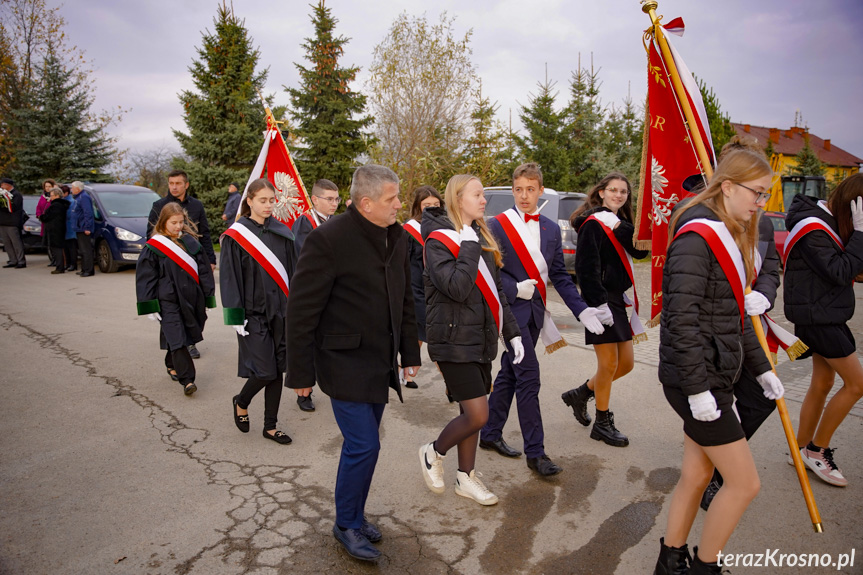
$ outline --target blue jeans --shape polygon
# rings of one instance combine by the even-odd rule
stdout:
[[[363,522],[365,505],[380,450],[379,427],[386,404],[376,404],[330,399],[335,418],[343,437],[343,441],[335,488],[336,524],[343,528],[360,528]]]

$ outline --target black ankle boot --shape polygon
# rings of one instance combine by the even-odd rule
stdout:
[[[712,563],[706,563],[701,561],[698,556],[698,549],[697,545],[694,549],[694,555],[689,573],[692,575],[721,575],[722,571],[720,566],[716,562]]]
[[[588,388],[587,382],[578,387],[561,394],[561,398],[565,404],[571,407],[576,418],[583,426],[588,426],[591,422],[591,418],[587,411],[587,402],[594,397],[594,392]]]
[[[613,412],[609,411],[596,410],[596,418],[590,436],[592,439],[604,441],[608,445],[619,447],[623,447],[628,446],[629,442],[628,438],[617,430],[614,425]]]
[[[661,545],[660,554],[655,568],[654,575],[685,575],[690,573],[689,566],[692,560],[686,544],[679,548],[669,547],[664,544],[664,538],[660,538]]]

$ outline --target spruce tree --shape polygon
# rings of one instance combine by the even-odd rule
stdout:
[[[579,69],[572,74],[570,86],[570,101],[564,112],[566,125],[565,132],[568,142],[569,167],[565,181],[565,189],[575,191],[586,192],[610,171],[616,167],[608,149],[607,134],[603,129],[605,110],[599,99],[599,87],[598,70],[582,68],[579,56]]]
[[[795,155],[796,165],[790,168],[793,175],[810,176],[823,176],[825,172],[825,168],[815,152],[810,146],[808,134],[804,134],[804,147]]]
[[[187,158],[174,159],[172,166],[186,171],[190,181],[190,192],[203,201],[214,240],[226,227],[221,217],[227,197],[227,185],[234,181],[242,183],[247,180],[263,142],[262,134],[266,126],[266,116],[259,94],[265,83],[267,71],[256,72],[259,54],[243,22],[226,5],[220,5],[214,19],[214,32],[204,31],[202,45],[198,50],[198,57],[189,68],[198,92],[184,91],[180,94],[188,134],[173,130]]]
[[[508,136],[500,122],[496,120],[495,116],[498,106],[482,95],[482,87],[481,82],[474,94],[474,106],[471,115],[472,123],[469,137],[463,155],[463,171],[477,176],[486,186],[505,185],[510,183],[514,166],[511,152],[508,148]]]
[[[104,126],[94,123],[89,115],[93,99],[87,85],[82,82],[81,77],[62,62],[54,50],[48,48],[39,73],[38,81],[31,93],[29,105],[13,111],[13,122],[18,128],[17,168],[13,173],[19,188],[28,192],[40,188],[40,180],[49,177],[62,181],[112,182],[113,178],[102,171],[111,161],[115,152],[112,139],[105,133]]]
[[[568,180],[570,167],[567,153],[568,143],[564,130],[564,114],[554,109],[557,94],[554,89],[555,83],[547,80],[538,84],[539,90],[537,95],[529,95],[529,106],[521,106],[520,117],[526,133],[524,136],[516,135],[515,139],[521,156],[526,162],[538,162],[543,172],[544,185],[561,191]]]
[[[312,20],[316,33],[303,44],[311,67],[296,64],[301,80],[301,88],[285,88],[290,95],[292,108],[291,114],[296,124],[295,134],[300,142],[291,148],[300,174],[309,190],[317,179],[326,178],[336,183],[343,197],[347,197],[353,170],[357,166],[359,157],[366,153],[372,138],[365,130],[373,123],[373,117],[363,115],[366,105],[366,96],[351,90],[349,84],[355,80],[359,67],[340,67],[337,62],[344,53],[344,45],[350,40],[342,36],[333,36],[337,21],[324,1],[320,0],[313,8]]]

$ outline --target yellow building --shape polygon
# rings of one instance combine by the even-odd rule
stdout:
[[[828,182],[840,180],[859,172],[862,159],[832,144],[830,139],[823,139],[809,132],[806,128],[794,127],[784,130],[747,124],[731,123],[739,136],[747,136],[756,138],[760,144],[766,148],[768,141],[772,142],[773,153],[770,159],[772,168],[778,176],[789,175],[792,167],[796,165],[796,156],[804,146],[807,138],[810,146],[817,155],[825,168],[824,175]],[[777,178],[772,191],[772,196],[765,209],[769,211],[784,211],[782,198],[781,181]]]

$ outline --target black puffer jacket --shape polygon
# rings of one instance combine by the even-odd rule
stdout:
[[[802,237],[789,254],[785,266],[784,309],[786,318],[796,325],[814,325],[843,324],[853,316],[855,308],[855,297],[853,287],[853,279],[863,271],[863,232],[853,231],[843,251],[825,231],[813,231]],[[815,217],[823,221],[838,235],[838,227],[833,216],[819,206],[817,200],[799,194],[794,198],[786,216],[786,227],[790,230],[804,218]]]
[[[746,330],[742,333],[740,312],[729,281],[705,240],[697,233],[687,233],[674,240],[669,247],[663,277],[663,304],[661,317],[659,378],[663,385],[680,389],[687,396],[710,390],[731,389],[738,378],[744,364],[756,376],[770,370],[770,365],[758,342],[749,319],[744,322]],[[703,218],[719,221],[717,217],[707,206],[699,205],[688,210],[679,220],[676,230],[692,219]]]
[[[494,276],[497,289],[503,308],[503,335],[506,341],[521,334],[517,323],[510,310],[500,282],[499,271],[490,252],[483,252],[479,242],[462,242],[457,259],[443,243],[436,240],[428,241],[428,236],[434,231],[440,229],[455,229],[443,208],[428,208],[424,211],[421,227],[422,235],[426,243],[425,249],[426,265],[423,275],[426,301],[426,329],[431,360],[461,363],[475,362],[489,363],[497,357],[498,345],[497,326],[489,308],[475,283],[478,272],[479,258],[483,258]],[[480,242],[485,242],[475,225]]]
[[[608,292],[620,294],[632,287],[632,283],[624,265],[611,241],[606,234],[601,223],[593,221],[584,226],[587,219],[595,213],[602,211],[609,212],[606,207],[598,207],[586,211],[575,219],[573,227],[578,234],[575,267],[578,280],[583,298],[588,305],[594,307],[608,303]],[[636,259],[645,258],[649,252],[645,250],[637,250],[633,245],[634,224],[621,219],[620,225],[613,231],[615,237],[630,256]]]

